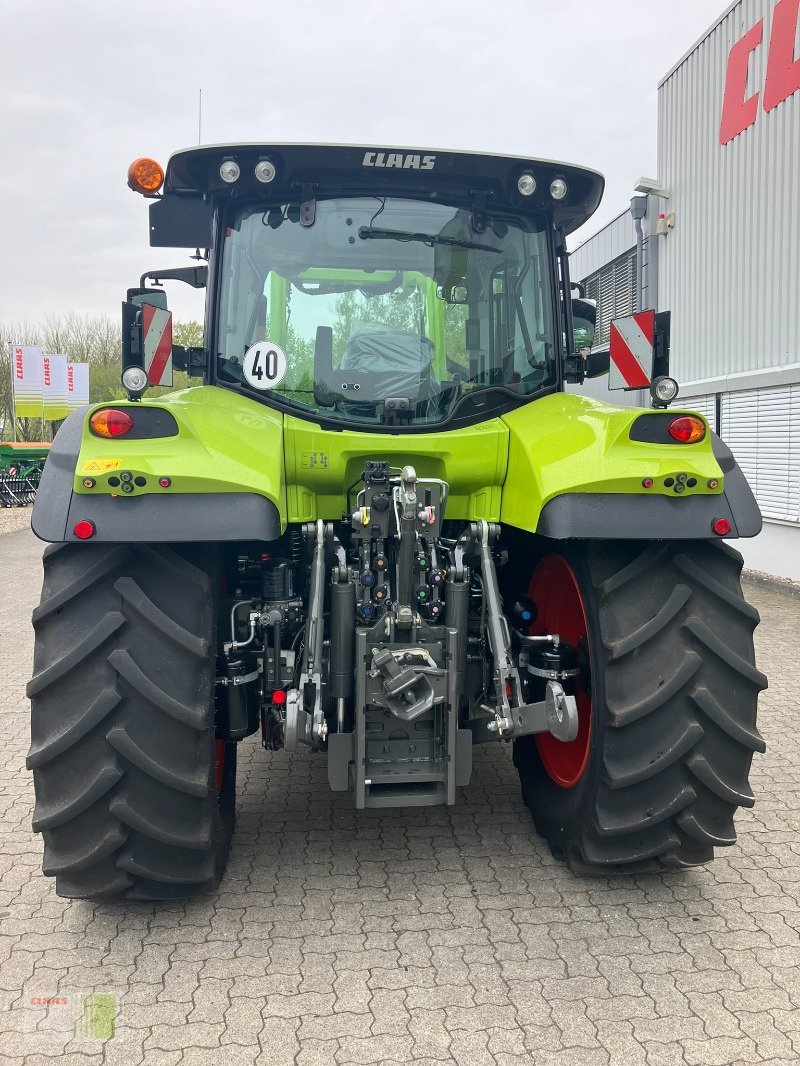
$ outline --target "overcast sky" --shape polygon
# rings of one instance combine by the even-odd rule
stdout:
[[[126,188],[127,165],[137,156],[150,155],[165,163],[171,152],[198,142],[198,88],[203,87],[203,143],[247,141],[319,141],[482,150],[558,159],[592,166],[607,175],[606,197],[584,236],[625,208],[639,175],[656,176],[657,82],[726,7],[726,0],[672,0],[667,6],[634,0],[402,0],[398,3],[346,0],[246,0],[130,3],[117,0],[0,0],[0,320],[39,319],[44,313],[71,310],[117,315],[124,292],[147,268],[188,263],[185,252],[148,249],[146,201]],[[184,286],[168,287],[177,318],[202,317],[202,300]]]

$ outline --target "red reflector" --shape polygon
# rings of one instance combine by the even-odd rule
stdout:
[[[116,409],[100,409],[92,414],[89,421],[90,427],[94,434],[106,438],[119,437],[125,435],[133,429],[134,425],[133,417],[124,410]]]
[[[75,524],[73,532],[78,539],[87,540],[91,538],[95,533],[95,528],[94,523],[89,520],[80,520]]]
[[[168,488],[171,484],[171,479],[168,477],[160,477],[159,480],[159,486],[163,488]]]
[[[272,703],[276,705],[281,705],[285,703],[287,698],[285,691],[281,690],[275,690],[272,695]]]
[[[706,430],[703,420],[695,416],[681,416],[671,421],[668,428],[669,435],[675,440],[681,443],[695,443],[704,439]]]
[[[652,478],[645,478],[642,482],[642,487],[648,489],[653,487],[654,482]]]
[[[712,527],[714,533],[719,536],[725,536],[731,532],[731,526],[729,521],[724,518],[718,518],[713,522]]]

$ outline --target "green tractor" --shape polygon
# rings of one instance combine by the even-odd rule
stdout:
[[[453,804],[470,779],[475,744],[511,742],[525,802],[549,847],[577,873],[622,873],[702,864],[735,839],[733,814],[754,801],[747,781],[753,752],[765,750],[755,724],[758,693],[767,683],[754,664],[753,633],[759,617],[740,592],[741,558],[729,541],[758,534],[762,517],[731,452],[696,413],[667,410],[678,386],[668,375],[668,321],[646,312],[613,324],[619,352],[590,349],[596,310],[569,279],[566,237],[594,213],[604,180],[592,170],[534,159],[388,148],[251,144],[196,148],[173,155],[164,174],[153,160],[136,160],[128,184],[150,198],[151,245],[198,250],[194,266],[148,272],[123,303],[123,381],[129,401],[74,412],[57,432],[31,521],[46,550],[31,683],[35,829],[44,834],[44,870],[63,897],[160,899],[217,890],[234,832],[238,743],[256,733],[267,751],[325,753],[330,788],[351,793],[356,809]],[[164,280],[207,288],[204,348],[173,347]],[[653,409],[618,408],[564,388],[610,370],[614,383],[651,386]],[[170,383],[173,365],[203,381],[148,402],[147,385]]]

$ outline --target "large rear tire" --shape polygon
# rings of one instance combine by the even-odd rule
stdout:
[[[49,546],[44,553],[44,592],[32,618],[35,631],[34,674],[27,690],[32,702],[32,743],[26,764],[33,770],[36,802],[32,827],[44,837],[43,873],[55,877],[57,894],[73,898],[170,898],[215,891],[224,871],[235,819],[236,745],[216,743],[214,705],[216,617],[215,551],[202,546],[68,544]]]
[[[541,600],[537,629],[572,627],[565,639],[579,641],[582,617],[585,641],[578,695],[580,730],[573,749],[559,753],[553,738],[526,737],[514,742],[514,761],[520,776],[524,800],[552,851],[576,872],[619,873],[699,865],[713,859],[714,847],[734,844],[736,838],[733,816],[738,807],[754,805],[748,779],[753,752],[766,750],[755,724],[758,692],[767,686],[766,677],[755,668],[753,636],[759,613],[743,599],[740,582],[742,556],[725,543],[574,542],[541,559],[531,579],[531,592]]]

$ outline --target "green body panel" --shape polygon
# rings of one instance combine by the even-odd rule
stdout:
[[[651,495],[660,493],[675,499],[673,491],[663,485],[664,479],[681,471],[697,479],[697,487],[685,491],[684,498],[696,494],[722,494],[724,485],[722,472],[712,450],[710,433],[701,442],[693,445],[670,444],[660,445],[629,440],[631,423],[648,409],[616,407],[598,400],[568,393],[554,393],[503,416],[510,433],[508,470],[503,491],[501,521],[534,532],[542,509],[549,500],[563,493],[617,493]],[[654,486],[646,490],[641,483],[648,478],[653,478]],[[707,488],[708,479],[716,479],[719,485],[713,490]],[[676,415],[691,412],[669,411]]]
[[[327,519],[341,518],[347,505],[346,490],[359,482],[366,460],[384,460],[397,469],[407,464],[414,466],[418,476],[446,480],[450,487],[446,513],[448,518],[497,521],[500,517],[502,487],[507,467],[508,431],[501,419],[495,419],[459,430],[418,434],[326,431],[311,423],[286,415],[285,424],[285,445],[288,512],[290,521],[310,521],[319,517]]]
[[[366,459],[388,461],[395,469],[410,463],[421,477],[446,479],[451,489],[446,514],[451,519],[499,521],[534,532],[544,504],[563,493],[672,494],[662,480],[681,471],[698,481],[684,496],[723,492],[723,475],[712,451],[710,437],[695,445],[656,445],[629,440],[629,428],[642,409],[621,408],[574,394],[555,393],[541,398],[502,416],[461,429],[426,433],[337,431],[276,411],[239,394],[213,386],[200,386],[161,397],[156,406],[168,409],[178,422],[179,435],[145,440],[99,439],[85,427],[74,482],[75,492],[92,495],[121,493],[108,485],[108,478],[124,470],[147,481],[130,495],[158,494],[250,492],[264,496],[277,506],[282,523],[341,518],[348,504],[346,490],[351,487],[350,506]],[[170,488],[160,489],[158,478],[170,477]],[[652,490],[642,487],[645,477],[655,480]],[[707,488],[708,479],[718,479],[717,489]],[[94,479],[94,486],[86,487],[85,478]]]
[[[136,487],[131,495],[140,495],[150,492],[162,494],[252,492],[265,496],[277,506],[283,523],[286,516],[283,453],[283,415],[270,408],[215,386],[201,386],[162,396],[154,406],[170,410],[178,423],[179,435],[142,440],[106,439],[93,436],[86,423],[75,473],[74,491],[84,493],[119,493],[119,489],[110,489],[106,480],[124,470],[147,479],[145,488]],[[159,489],[158,478],[168,476],[172,483],[168,490]],[[130,408],[134,416],[139,404],[114,403],[115,408]],[[97,480],[95,487],[87,489],[83,484],[86,477]],[[92,411],[109,405],[94,405]]]

